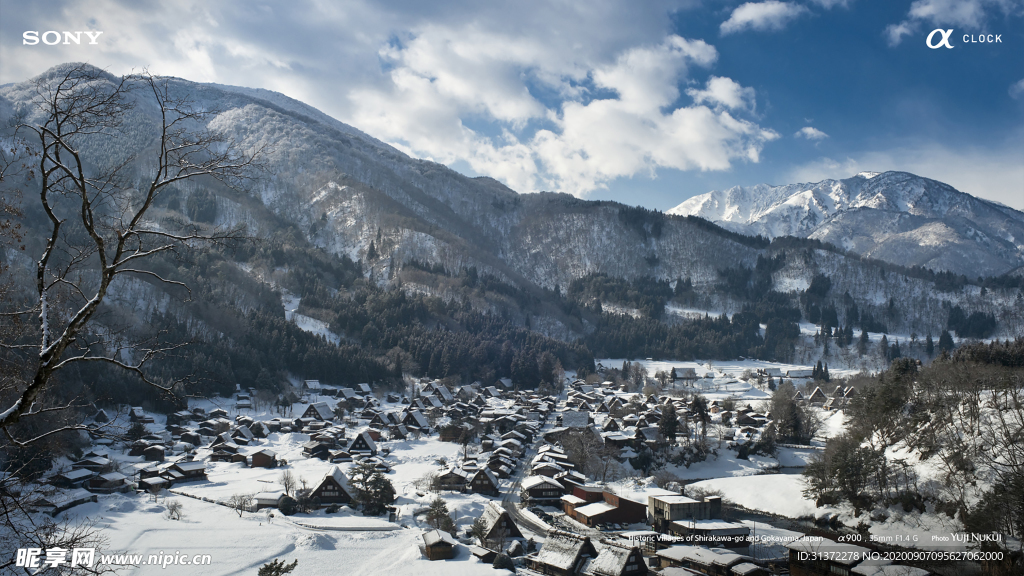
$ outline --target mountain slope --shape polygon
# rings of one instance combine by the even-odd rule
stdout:
[[[204,221],[225,227],[245,223],[254,236],[291,245],[317,247],[339,261],[349,257],[370,283],[469,301],[477,308],[504,313],[501,302],[477,298],[443,281],[423,279],[422,266],[456,276],[470,267],[516,289],[522,302],[539,302],[511,312],[509,318],[568,340],[592,330],[583,319],[557,312],[562,304],[549,300],[553,288],[566,289],[574,280],[597,273],[633,281],[651,278],[668,282],[689,278],[695,290],[691,305],[708,310],[739,311],[750,298],[720,290],[727,271],[752,271],[764,257],[781,259],[773,273],[774,288],[794,301],[818,274],[829,276],[837,303],[845,291],[860,310],[886,319],[891,329],[936,333],[946,325],[948,303],[1000,317],[1004,331],[1017,331],[1019,313],[1007,313],[1017,292],[979,294],[981,287],[960,284],[940,293],[927,275],[912,276],[809,240],[768,242],[731,232],[700,218],[668,215],[608,202],[585,201],[555,193],[521,195],[490,178],[470,178],[434,162],[415,159],[304,104],[272,92],[201,84],[167,77],[170,94],[189,97],[205,109],[219,111],[208,124],[248,148],[267,144],[264,175],[244,194],[209,183],[184,186],[161,199],[152,215],[163,222],[200,217],[191,207],[205,204]],[[764,213],[788,214],[788,229],[772,231],[772,236],[821,229],[821,238],[850,250],[871,239],[855,219],[861,215],[892,215],[887,248],[913,242],[913,234],[932,233],[939,248],[923,262],[971,259],[985,263],[982,255],[952,253],[944,248],[947,227],[971,228],[990,239],[993,269],[1013,247],[1005,235],[1024,239],[1024,232],[1007,224],[1005,233],[996,227],[1019,213],[960,194],[936,182],[898,173],[811,186],[737,188],[712,195],[701,216],[746,231],[746,222]],[[122,152],[154,146],[157,120],[152,107],[137,107],[130,134],[88,144],[88,155],[108,163]],[[0,121],[4,126],[14,110],[32,110],[33,80],[0,88]],[[275,257],[273,267],[255,271],[249,262],[239,261],[240,267],[258,283],[273,277],[277,285],[287,287],[288,262]],[[875,182],[906,180],[900,199],[889,193],[893,186],[877,188]],[[327,290],[344,291],[340,283],[324,280]],[[868,216],[868,224],[876,226],[881,217]],[[971,271],[971,279],[988,272]],[[864,248],[863,254],[884,258]],[[322,270],[325,279],[337,274]]]
[[[690,199],[670,210],[670,214],[700,216],[744,234],[761,234],[768,237],[793,236],[822,240],[861,255],[905,266],[920,266],[963,274],[969,277],[1004,274],[1024,264],[1024,214],[1008,207],[976,198],[937,181],[903,172],[860,173],[852,178],[781,186],[758,185],[711,192]]]

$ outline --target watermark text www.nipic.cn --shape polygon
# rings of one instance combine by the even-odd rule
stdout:
[[[954,48],[949,39],[953,36],[954,29],[935,29],[929,33],[925,40],[927,47],[932,49],[936,49],[944,47],[948,49]],[[987,44],[1002,43],[1002,34],[964,34],[962,40],[964,44]]]
[[[68,45],[71,44],[82,44],[83,40],[82,35],[84,34],[88,39],[87,44],[94,45],[98,44],[98,38],[105,32],[101,31],[57,31],[52,30],[44,32],[34,31],[23,31],[23,45],[36,45],[40,43],[50,46],[60,44]]]
[[[18,548],[15,563],[17,567],[31,568],[67,566],[89,568],[105,566],[159,566],[164,569],[170,566],[209,565],[213,562],[210,554],[187,555],[176,551],[172,554],[162,552],[145,556],[141,554],[112,554],[96,555],[94,548],[75,548],[71,550],[59,548],[42,549],[38,548]]]

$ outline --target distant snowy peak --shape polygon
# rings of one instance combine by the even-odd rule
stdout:
[[[771,237],[792,236],[817,238],[859,253],[905,265],[921,265],[973,275],[1003,273],[1024,264],[1024,214],[1005,206],[978,199],[943,183],[904,172],[862,172],[848,179],[774,186],[763,184],[711,192],[692,198],[669,210],[670,214],[699,216],[741,233]],[[946,231],[942,234],[934,234],[939,227]]]

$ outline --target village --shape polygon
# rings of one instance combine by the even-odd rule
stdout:
[[[133,406],[122,411],[98,410],[93,419],[92,448],[48,478],[49,488],[31,505],[49,515],[102,517],[114,530],[113,546],[136,547],[144,542],[117,531],[110,513],[174,510],[201,527],[205,517],[226,513],[239,521],[291,529],[300,544],[312,542],[321,566],[332,553],[344,562],[352,550],[335,538],[402,538],[407,560],[414,559],[419,574],[448,563],[438,574],[474,574],[509,568],[519,574],[584,575],[744,576],[793,575],[926,576],[929,571],[865,558],[870,549],[824,537],[819,532],[774,526],[767,517],[741,517],[723,503],[723,497],[687,485],[689,479],[773,474],[784,461],[751,455],[742,460],[725,456],[755,445],[772,420],[765,401],[771,394],[766,382],[788,378],[808,383],[794,400],[841,419],[841,409],[856,391],[839,387],[829,394],[813,384],[809,370],[768,368],[743,371],[745,379],[709,368],[673,367],[667,387],[652,380],[641,385],[567,376],[560,390],[546,396],[535,390],[517,390],[510,380],[451,387],[440,380],[414,380],[404,392],[376,392],[369,384],[338,388],[312,380],[296,382],[296,404],[257,407],[256,391],[237,389],[233,397],[191,401],[190,408],[162,416]],[[673,458],[684,476],[653,478],[646,474],[656,460],[671,466]],[[369,487],[376,482],[390,487],[371,513]],[[313,552],[298,545],[285,552],[306,563]],[[135,440],[119,441],[107,431],[122,425]],[[354,554],[351,573],[377,573],[369,563],[360,571]],[[212,565],[189,573],[233,573]],[[175,524],[172,514],[163,514],[161,531]],[[662,420],[678,421],[678,434]],[[152,545],[171,547],[166,539]]]

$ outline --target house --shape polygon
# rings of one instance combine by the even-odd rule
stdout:
[[[497,552],[478,546],[473,545],[468,547],[472,555],[477,558],[483,563],[488,565],[492,565],[497,555]]]
[[[373,439],[366,430],[353,438],[348,447],[347,451],[354,454],[357,453],[368,453],[371,455],[376,455],[378,450],[376,445]]]
[[[206,480],[205,467],[204,461],[189,461],[187,462],[178,462],[171,465],[169,469],[180,475],[178,481]]]
[[[811,378],[813,375],[813,370],[809,369],[791,369],[786,372],[786,378]]]
[[[144,411],[142,407],[131,407],[129,413],[129,418],[130,422],[151,423],[153,422],[152,418],[146,416]],[[148,418],[149,422],[145,422]]]
[[[236,444],[247,445],[255,441],[255,437],[247,425],[240,425],[231,432],[231,437]]]
[[[683,495],[665,495],[663,496],[648,496],[648,503],[649,514],[653,518],[652,525],[654,530],[663,533],[667,533],[672,522],[679,520],[699,520],[719,518],[721,514],[721,497],[705,497],[700,501],[689,498]]]
[[[311,458],[318,458],[323,460],[327,459],[330,451],[333,447],[331,443],[320,440],[310,440],[302,445],[304,455]]]
[[[317,380],[305,380],[301,387],[301,393],[308,393],[319,394],[322,389],[321,383]]]
[[[367,395],[372,394],[372,389],[368,383],[361,383],[357,385],[357,391],[363,395]]]
[[[147,446],[143,451],[143,456],[146,461],[163,461],[165,457],[165,452],[163,446]]]
[[[71,467],[73,470],[80,469],[86,469],[95,472],[99,472],[106,468],[110,467],[111,463],[109,459],[103,456],[91,456],[83,459],[72,464]]]
[[[53,485],[68,488],[76,488],[80,487],[93,477],[95,476],[95,472],[84,468],[80,468],[55,476],[52,481]]]
[[[251,467],[275,468],[277,464],[276,457],[276,453],[268,449],[264,449],[251,454]]]
[[[576,520],[588,526],[593,526],[604,523],[619,523],[628,524],[643,523],[647,521],[648,507],[643,503],[622,497],[606,490],[600,489],[600,499],[589,504],[574,507],[573,516]],[[577,488],[574,488],[574,495],[577,495]],[[591,498],[584,498],[587,502]],[[590,488],[585,486],[580,488]]]
[[[637,546],[625,545],[610,541],[602,541],[603,546],[596,557],[585,561],[580,572],[584,576],[642,576],[648,574],[648,569],[641,552]]]
[[[532,559],[530,568],[543,574],[558,576],[574,576],[580,572],[585,562],[598,556],[596,549],[589,537],[557,530],[551,530],[539,552]]]
[[[454,468],[438,476],[438,484],[442,490],[458,491],[461,492],[465,490],[469,474],[461,468]]]
[[[258,511],[267,508],[279,508],[281,499],[284,498],[285,494],[282,490],[277,492],[265,492],[257,493],[254,498],[254,502],[255,510]]]
[[[564,494],[564,486],[554,479],[543,476],[529,476],[520,483],[523,491],[527,496],[527,500],[532,504],[548,504],[557,506],[561,496]]]
[[[94,414],[93,420],[97,423],[106,423],[110,421],[110,418],[108,414],[105,410],[99,409],[95,415]]]
[[[411,432],[404,424],[398,424],[388,428],[388,438],[391,440],[403,440],[407,439],[411,436]]]
[[[692,380],[696,380],[697,376],[695,368],[690,368],[682,367],[680,368],[674,368],[675,375],[677,379]]]
[[[338,466],[333,466],[317,486],[310,494],[310,498],[318,498],[322,504],[345,504],[351,502],[354,493],[345,475]]]
[[[450,404],[454,402],[455,398],[448,388],[444,386],[439,386],[434,390],[433,395],[438,397],[440,400],[446,404]]]
[[[484,537],[481,545],[492,550],[501,551],[511,538],[524,538],[522,533],[509,514],[501,505],[492,501],[487,503],[481,515],[484,526]]]
[[[474,493],[480,493],[495,496],[499,495],[499,481],[491,470],[487,468],[481,468],[473,475],[469,482],[469,490]]]
[[[821,387],[816,387],[812,394],[808,398],[808,402],[812,404],[824,404],[828,399],[824,392],[819,388]]]
[[[334,417],[333,411],[331,410],[326,402],[316,402],[311,404],[310,404],[300,417],[303,418],[311,418],[323,421],[331,421]]]
[[[445,560],[454,558],[457,542],[449,533],[434,529],[423,534],[424,545],[427,558],[432,561],[437,560]]]
[[[425,416],[418,410],[413,410],[408,412],[402,420],[401,423],[409,427],[416,427],[423,431],[427,431],[430,427],[429,422]]]
[[[127,488],[127,477],[121,473],[115,472],[108,473],[95,476],[88,481],[87,485],[89,491],[96,492],[109,493],[125,489]]]
[[[656,553],[662,567],[681,567],[696,571],[709,576],[735,576],[732,572],[732,568],[740,564],[753,562],[751,558],[725,549],[717,548],[708,548],[701,546],[678,545],[666,548]]]
[[[562,427],[569,428],[584,428],[588,426],[590,417],[589,410],[585,411],[581,410],[582,411],[566,411],[561,414],[562,418]]]
[[[674,535],[683,538],[685,542],[697,544],[707,544],[714,543],[719,547],[734,548],[747,547],[749,543],[748,537],[750,533],[750,528],[740,523],[712,519],[698,520],[685,519],[674,521],[669,525],[669,532]]]

